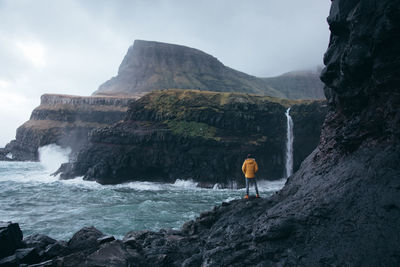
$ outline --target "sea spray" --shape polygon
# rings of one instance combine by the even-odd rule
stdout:
[[[285,173],[285,178],[286,178],[292,175],[293,171],[293,138],[294,140],[293,131],[293,121],[290,115],[290,109],[292,108],[288,108],[285,114],[287,119],[287,135],[286,150],[286,154]]]
[[[65,148],[63,148],[59,146],[54,144],[50,144],[39,148],[38,150],[39,154],[39,159],[41,164],[45,169],[48,173],[54,173],[59,168],[62,163],[64,163],[68,162],[70,153],[71,153],[71,149],[69,147]]]

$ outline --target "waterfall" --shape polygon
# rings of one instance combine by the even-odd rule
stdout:
[[[285,114],[287,119],[287,133],[286,152],[286,157],[285,170],[286,170],[285,174],[285,178],[286,178],[292,175],[293,171],[293,138],[294,140],[293,131],[293,121],[289,113],[290,112],[290,108],[288,108]]]

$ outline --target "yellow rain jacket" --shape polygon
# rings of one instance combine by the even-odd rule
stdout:
[[[256,173],[258,170],[258,166],[254,158],[249,158],[245,160],[242,166],[242,171],[246,178],[254,178]]]

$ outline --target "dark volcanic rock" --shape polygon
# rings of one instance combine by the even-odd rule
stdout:
[[[136,253],[130,254],[124,245],[122,241],[116,240],[105,244],[99,249],[87,257],[85,264],[88,266],[140,266],[141,260],[140,255]],[[136,264],[131,264],[134,262]]]
[[[310,104],[295,105],[291,107],[290,114],[292,118],[294,126],[293,129],[294,140],[293,141],[293,172],[297,171],[303,161],[317,146],[320,140],[320,136],[322,124],[328,111],[328,106],[323,102],[314,102]]]
[[[48,245],[45,250],[44,253],[45,258],[50,259],[57,257],[62,256],[68,255],[71,251],[68,247],[68,243],[65,241],[58,241],[53,244]]]
[[[0,258],[2,258],[10,255],[14,253],[17,248],[21,248],[22,246],[22,238],[23,236],[18,224],[17,223],[5,222],[0,222]]]
[[[90,138],[90,144],[79,153],[75,162],[63,165],[60,170],[63,178],[85,175],[85,179],[94,179],[100,183],[109,184],[135,180],[172,182],[178,179],[191,179],[200,182],[200,186],[211,187],[217,183],[229,188],[234,183],[243,184],[243,177],[241,167],[243,160],[248,153],[254,154],[260,167],[258,177],[265,179],[278,179],[284,176],[284,154],[286,139],[286,119],[285,114],[286,106],[296,104],[308,106],[308,102],[282,100],[266,97],[240,94],[204,92],[189,90],[166,90],[151,93],[132,103],[124,121],[113,126],[99,129],[93,132]],[[298,148],[303,150],[300,161],[315,148],[325,110],[319,107],[324,103],[317,103],[308,108],[302,108],[308,112],[322,112],[320,116],[307,113],[297,120],[307,129],[313,127],[313,131],[304,132],[308,135],[315,135],[312,145],[304,144]],[[299,136],[299,142],[308,142],[309,136],[305,138]],[[312,116],[311,120],[307,122],[307,116]]]
[[[33,234],[28,236],[23,239],[23,242],[26,247],[36,247],[40,249],[44,249],[48,245],[56,243],[58,241],[54,240],[54,239],[42,234]]]
[[[72,251],[90,250],[98,246],[98,238],[99,238],[105,235],[94,227],[85,227],[80,230],[74,234],[72,238],[68,241],[68,248]]]

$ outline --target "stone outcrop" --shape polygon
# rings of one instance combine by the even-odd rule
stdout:
[[[57,241],[45,235],[35,234],[24,238],[18,224],[14,223],[6,223],[0,222],[0,262],[0,266],[101,266],[141,266],[145,262],[143,257],[136,248],[132,248],[131,244],[117,240],[114,237],[105,235],[94,227],[85,227],[75,233],[69,241]]]
[[[264,79],[252,76],[232,69],[224,65],[216,58],[199,50],[179,45],[148,41],[136,40],[129,49],[119,68],[117,76],[112,78],[100,86],[94,94],[119,95],[130,95],[164,89],[193,89],[222,92],[233,92],[248,93],[293,99],[323,99],[323,87],[321,82],[315,82],[318,78],[318,74],[309,74],[299,79],[287,76],[281,76],[277,79],[271,78]],[[299,80],[303,82],[299,86]]]
[[[134,99],[130,97],[121,97],[99,96],[86,97],[65,95],[44,94],[41,98],[41,104],[33,110],[30,119],[17,129],[16,135],[16,139],[10,142],[5,148],[0,151],[0,156],[1,160],[38,160],[38,148],[45,145],[52,144],[56,144],[65,147],[70,147],[73,152],[77,152],[87,141],[88,133],[94,129],[111,125],[123,119],[127,110],[128,103]]]
[[[206,92],[185,90],[166,90],[149,93],[130,105],[127,115],[124,121],[110,127],[100,128],[92,132],[89,144],[78,155],[74,162],[63,165],[60,170],[62,179],[84,175],[84,179],[94,179],[102,184],[119,183],[134,180],[173,182],[177,179],[192,179],[202,186],[211,187],[217,183],[228,188],[233,184],[243,185],[243,177],[240,166],[248,153],[254,154],[260,167],[258,176],[267,180],[283,178],[285,161],[286,125],[285,111],[289,105],[297,105],[296,114],[306,111],[303,115],[295,116],[295,122],[303,127],[302,135],[296,138],[296,147],[302,150],[296,158],[299,162],[315,148],[326,110],[323,102],[310,102],[292,101],[246,94]]]

